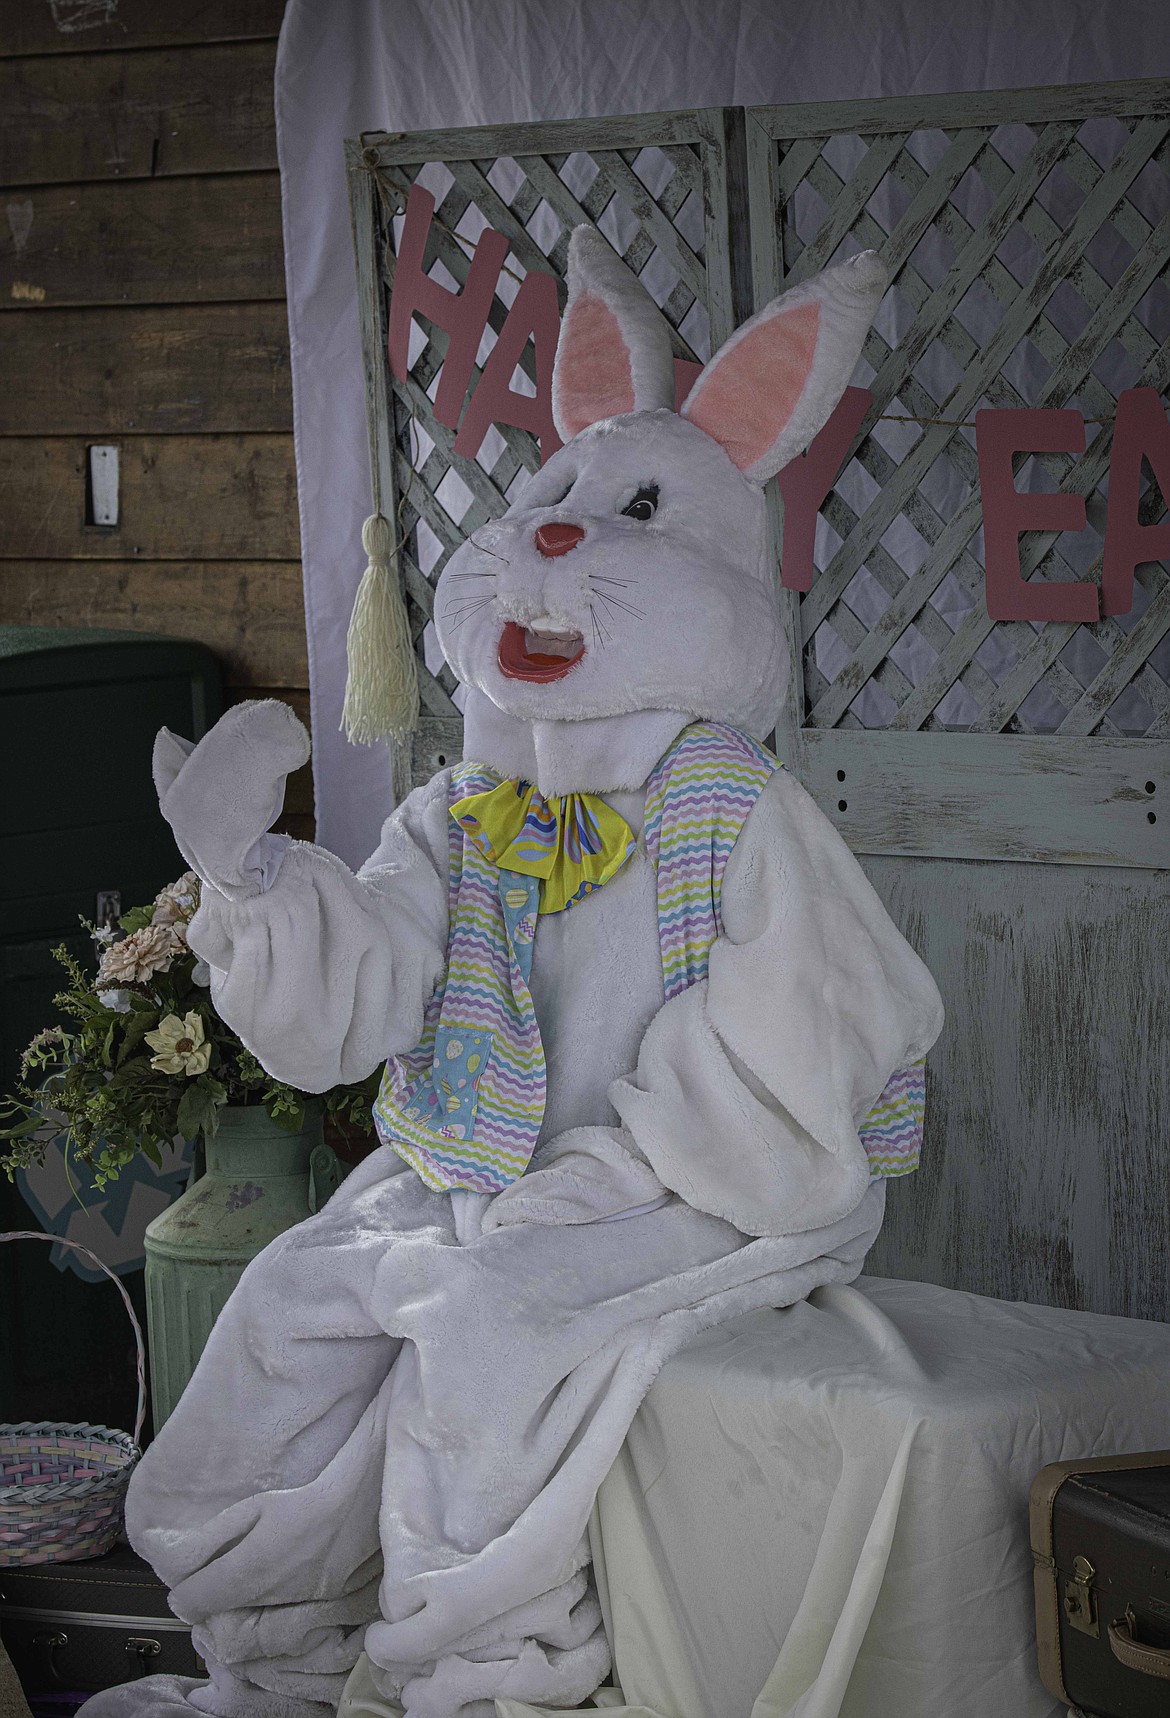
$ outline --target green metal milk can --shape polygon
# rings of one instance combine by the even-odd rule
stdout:
[[[151,1222],[145,1233],[145,1277],[153,1416],[156,1432],[168,1418],[189,1380],[216,1319],[251,1259],[278,1235],[319,1209],[339,1184],[343,1166],[323,1140],[321,1105],[309,1104],[300,1132],[293,1133],[275,1123],[261,1106],[222,1108],[216,1136],[205,1144],[205,1167],[176,1201]]]

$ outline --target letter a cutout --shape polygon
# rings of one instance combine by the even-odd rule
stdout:
[[[1118,400],[1110,462],[1108,507],[1102,571],[1102,614],[1109,616],[1128,615],[1134,604],[1134,568],[1139,563],[1170,559],[1170,519],[1146,526],[1141,523],[1139,509],[1141,470],[1143,454],[1153,472],[1164,500],[1170,503],[1170,425],[1157,392],[1151,387],[1124,390]]]
[[[553,274],[533,269],[525,277],[471,399],[454,445],[455,453],[474,458],[491,424],[509,424],[527,430],[539,440],[542,464],[562,446],[554,426],[552,414],[552,379],[560,322],[556,282]],[[531,337],[535,347],[535,396],[514,391],[509,384]]]

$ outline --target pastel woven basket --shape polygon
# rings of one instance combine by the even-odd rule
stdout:
[[[134,1328],[137,1351],[137,1406],[133,1434],[89,1423],[27,1422],[0,1425],[0,1568],[81,1559],[102,1555],[113,1547],[122,1528],[124,1499],[130,1476],[141,1454],[139,1443],[145,1411],[145,1352],[142,1332],[125,1287],[89,1249],[56,1236],[30,1231],[0,1233],[0,1243],[24,1239],[45,1240],[82,1253],[115,1283]]]

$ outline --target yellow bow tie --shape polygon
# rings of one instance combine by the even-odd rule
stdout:
[[[539,912],[545,914],[563,911],[608,881],[634,852],[635,841],[629,826],[599,795],[581,792],[546,798],[525,780],[507,780],[494,788],[464,797],[452,805],[451,813],[478,851],[501,869],[543,879]]]

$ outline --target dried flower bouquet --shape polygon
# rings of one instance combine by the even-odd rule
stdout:
[[[52,1026],[37,1034],[23,1054],[17,1093],[0,1101],[0,1164],[11,1179],[19,1168],[42,1161],[50,1139],[64,1137],[68,1163],[87,1165],[100,1188],[140,1151],[155,1165],[176,1137],[214,1136],[222,1106],[262,1105],[273,1120],[293,1132],[300,1129],[309,1095],[270,1076],[217,1014],[209,990],[210,972],[188,946],[187,927],[199,906],[200,880],[190,871],[160,892],[154,903],[123,915],[118,932],[85,924],[101,953],[94,977],[62,945],[53,951],[68,980],[53,1002],[76,1027]],[[377,1075],[359,1085],[340,1085],[321,1095],[327,1115],[372,1133],[371,1106],[377,1086]]]

